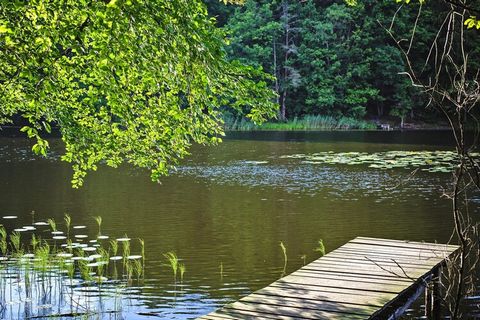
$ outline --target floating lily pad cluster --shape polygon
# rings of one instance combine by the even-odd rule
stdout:
[[[434,172],[442,172],[447,173],[452,171],[457,163],[457,157],[455,152],[451,151],[391,151],[371,153],[363,152],[345,152],[337,153],[330,151],[328,152],[322,152],[311,154],[301,154],[285,155],[280,158],[287,159],[297,159],[302,160],[302,163],[313,164],[332,164],[355,165],[367,165],[371,168],[380,169],[406,168],[410,169],[419,168],[423,171]],[[480,155],[476,153],[471,156],[478,160]]]

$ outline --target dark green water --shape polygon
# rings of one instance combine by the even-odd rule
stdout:
[[[419,131],[414,132],[240,133],[232,134],[218,147],[193,147],[192,156],[182,162],[177,171],[157,184],[151,183],[148,172],[126,166],[116,169],[102,167],[88,176],[82,189],[74,191],[70,186],[71,171],[68,165],[57,160],[61,147],[60,141],[52,141],[53,155],[48,159],[36,159],[31,155],[29,142],[19,138],[0,138],[0,216],[17,215],[19,220],[2,222],[8,227],[30,224],[32,209],[38,219],[54,217],[60,222],[65,212],[70,213],[75,224],[86,224],[93,234],[96,229],[92,216],[102,215],[103,219],[103,233],[113,236],[127,235],[146,239],[147,261],[145,286],[138,288],[131,297],[131,306],[125,310],[126,319],[145,318],[136,312],[152,312],[165,319],[185,319],[205,314],[229,301],[235,300],[278,279],[282,271],[283,260],[279,242],[285,242],[289,258],[288,271],[292,272],[304,264],[300,256],[305,255],[307,263],[319,256],[313,251],[319,239],[323,239],[328,252],[357,236],[384,237],[389,238],[446,242],[453,228],[449,201],[441,198],[442,190],[448,186],[451,174],[419,172],[412,177],[409,169],[378,170],[359,165],[311,165],[295,159],[285,159],[280,156],[328,151],[343,152],[350,151],[373,152],[392,150],[450,150],[449,132]],[[174,250],[187,267],[183,287],[174,288],[171,274],[161,254]],[[219,273],[223,264],[223,278]]]

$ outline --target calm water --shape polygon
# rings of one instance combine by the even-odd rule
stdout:
[[[0,138],[0,215],[18,215],[17,221],[0,221],[9,227],[31,223],[31,210],[38,219],[53,217],[61,222],[66,211],[72,216],[74,223],[88,225],[91,234],[97,232],[93,216],[101,215],[103,219],[102,233],[114,236],[126,235],[144,238],[147,244],[146,285],[135,289],[123,314],[126,319],[150,318],[139,313],[167,319],[189,319],[207,313],[224,304],[265,286],[279,277],[284,266],[279,241],[285,242],[289,258],[288,271],[292,272],[304,264],[300,256],[305,255],[308,262],[318,257],[313,250],[322,238],[329,252],[357,236],[381,237],[444,242],[448,240],[452,230],[450,203],[440,197],[450,180],[450,174],[421,172],[411,176],[411,170],[403,169],[380,170],[361,165],[311,165],[296,159],[285,159],[280,156],[328,151],[342,152],[351,151],[374,152],[390,150],[450,150],[449,132],[419,132],[250,133],[233,133],[218,147],[193,147],[191,157],[182,162],[177,171],[157,184],[151,182],[147,171],[125,166],[118,169],[102,168],[88,176],[82,189],[74,191],[70,186],[71,170],[68,165],[57,160],[61,150],[60,141],[52,141],[53,153],[49,159],[36,159],[31,155],[29,142],[19,138]],[[171,273],[162,254],[174,250],[187,266],[183,285],[174,287]],[[223,264],[223,278],[219,273]]]

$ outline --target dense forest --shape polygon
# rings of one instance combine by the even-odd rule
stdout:
[[[406,122],[436,121],[438,117],[427,106],[427,100],[420,89],[412,87],[409,78],[401,73],[406,70],[399,48],[388,33],[387,28],[399,39],[405,39],[401,45],[408,45],[411,32],[416,20],[419,8],[419,3],[401,7],[396,1],[380,1],[370,0],[360,1],[357,6],[350,7],[342,0],[302,0],[249,0],[242,6],[225,6],[217,0],[206,0],[210,15],[216,18],[219,26],[226,29],[229,36],[228,54],[230,59],[238,59],[243,63],[261,68],[273,76],[270,85],[278,94],[278,120],[283,121],[310,115],[328,116],[334,118],[366,119],[376,121],[391,120],[400,125]],[[449,8],[442,2],[429,2],[421,8],[421,13],[412,50],[415,54],[413,63],[423,65],[428,55],[431,41]],[[480,38],[472,35],[468,42],[472,52],[477,58],[480,48]],[[428,78],[431,67],[427,63],[424,67],[424,76]]]

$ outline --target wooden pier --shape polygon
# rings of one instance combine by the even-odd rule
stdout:
[[[202,320],[251,319],[395,319],[420,295],[426,291],[426,312],[429,319],[438,318],[439,301],[434,290],[424,290],[429,284],[439,280],[441,269],[447,258],[460,248],[453,245],[358,237],[348,243],[264,288],[257,291],[208,315],[198,318]],[[440,285],[434,285],[430,287],[438,289]]]

